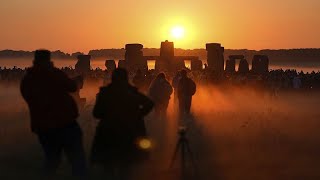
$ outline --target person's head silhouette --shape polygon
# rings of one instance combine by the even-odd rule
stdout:
[[[136,75],[142,75],[142,72],[139,68],[136,72]]]
[[[53,66],[52,65],[51,56],[51,52],[48,50],[40,49],[42,50],[36,50],[34,56],[34,60],[33,62],[34,66],[49,67]]]
[[[187,71],[185,70],[181,70],[180,73],[181,77],[187,77]]]
[[[128,74],[126,70],[121,68],[118,68],[114,70],[112,74],[112,83],[115,84],[120,85],[124,85],[128,84]]]
[[[163,73],[159,73],[157,76],[157,79],[166,79],[166,77],[165,73],[161,72]]]

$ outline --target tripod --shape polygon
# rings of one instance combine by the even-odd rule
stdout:
[[[190,148],[188,139],[186,137],[186,129],[185,127],[181,127],[179,130],[178,135],[179,133],[179,139],[176,145],[176,146],[170,165],[170,169],[172,169],[175,161],[180,150],[181,160],[181,172],[183,177],[186,177],[187,163],[186,159],[188,155],[189,157],[190,162],[195,174],[197,174],[198,173],[196,164],[195,163],[193,154]]]

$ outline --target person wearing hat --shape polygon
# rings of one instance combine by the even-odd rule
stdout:
[[[190,110],[192,101],[192,97],[196,92],[196,85],[194,81],[187,76],[187,71],[185,70],[181,70],[180,73],[181,77],[178,84],[177,92],[179,103],[179,112],[181,117],[183,117],[185,115],[190,115]]]
[[[93,109],[93,116],[99,120],[94,138],[90,157],[92,164],[104,167],[106,175],[107,174],[115,179],[129,179],[132,175],[134,166],[138,165],[148,159],[149,155],[149,148],[141,144],[145,144],[144,141],[148,143],[150,142],[147,137],[147,133],[144,118],[152,109],[154,105],[152,101],[146,96],[139,92],[137,88],[129,84],[128,77],[128,73],[125,69],[117,68],[112,72],[112,81],[109,85],[102,87],[97,95],[96,102]]]
[[[26,74],[22,80],[20,88],[21,93],[29,108],[30,114],[32,132],[36,134],[44,152],[45,158],[45,175],[50,177],[54,175],[59,165],[62,158],[62,152],[64,151],[72,166],[73,175],[82,178],[87,175],[86,162],[82,139],[82,132],[76,120],[79,114],[76,103],[70,95],[70,93],[77,91],[77,86],[76,82],[72,80],[63,72],[59,69],[55,68],[51,60],[51,53],[47,50],[36,50],[34,57],[33,66],[28,69]]]

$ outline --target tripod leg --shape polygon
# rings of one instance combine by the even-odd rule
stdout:
[[[179,140],[176,145],[174,153],[172,159],[171,158],[170,169],[172,169],[173,168],[174,162],[176,158],[179,151],[180,145],[181,145],[180,140]]]
[[[181,143],[181,174],[183,179],[185,179],[187,176],[186,168],[187,170],[186,161],[186,153],[185,155],[186,151],[186,143],[187,142],[183,141]]]
[[[198,169],[195,162],[194,156],[189,145],[188,141],[186,139],[185,144],[187,153],[189,154],[191,163],[194,169],[195,175],[199,176],[198,175]]]

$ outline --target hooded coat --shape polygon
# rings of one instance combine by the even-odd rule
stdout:
[[[96,103],[93,110],[94,117],[100,120],[96,129],[96,133],[93,144],[91,158],[92,162],[105,164],[119,162],[131,162],[143,159],[145,154],[137,145],[139,139],[147,136],[145,124],[143,118],[152,110],[153,102],[148,98],[142,94],[134,87],[128,84],[118,84],[112,83],[106,87],[102,87],[97,95]]]

